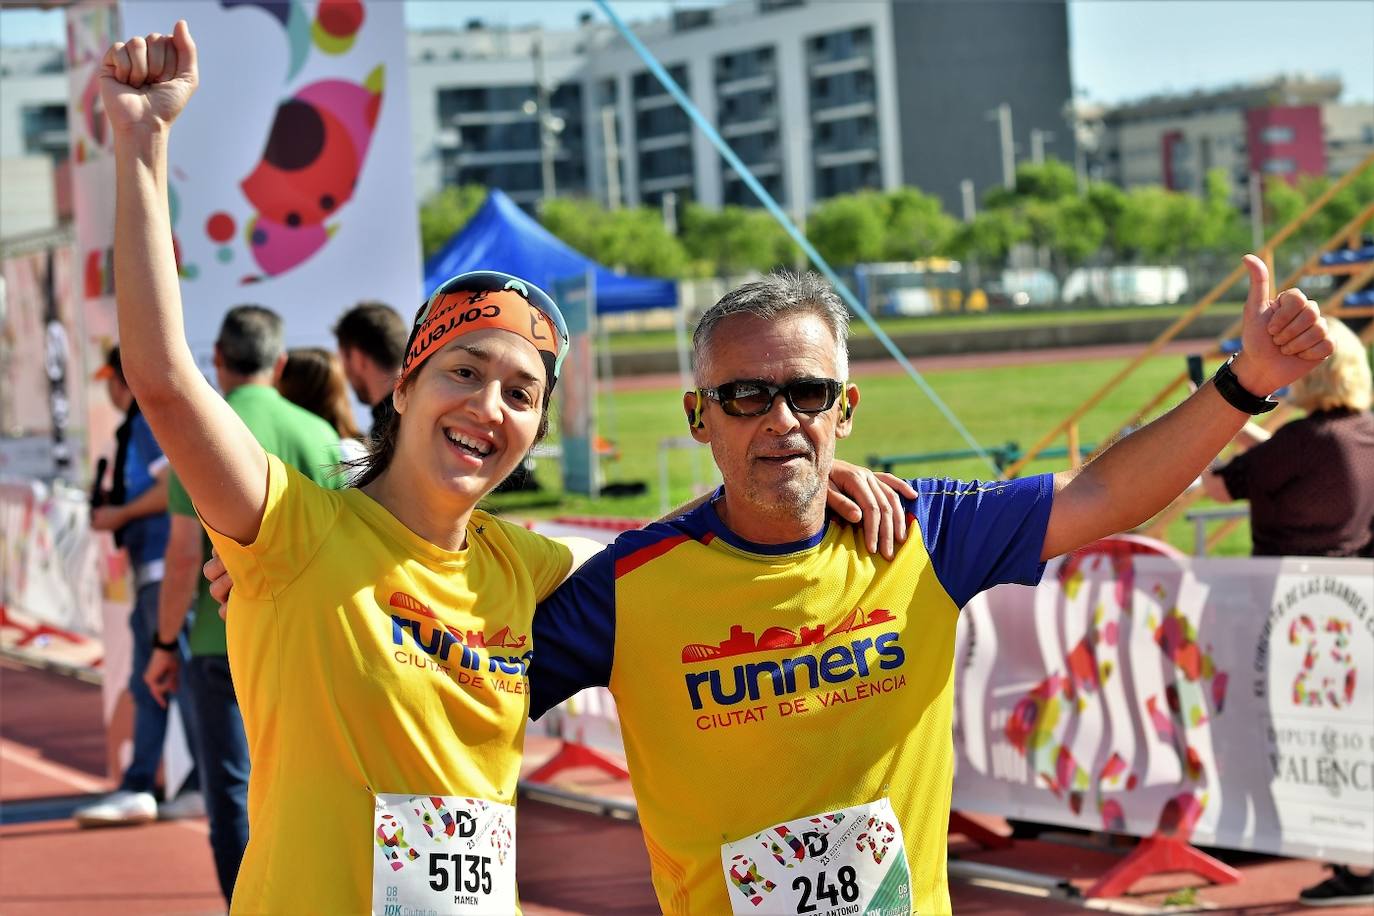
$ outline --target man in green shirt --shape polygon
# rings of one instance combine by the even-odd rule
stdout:
[[[144,675],[151,693],[163,704],[180,677],[180,658],[174,651],[177,637],[192,606],[196,610],[190,632],[191,657],[186,673],[188,693],[198,718],[198,758],[210,827],[210,839],[222,892],[229,902],[247,839],[248,749],[227,656],[225,625],[199,571],[210,549],[189,497],[174,471],[169,478],[168,505],[171,522],[153,651]],[[318,416],[284,399],[274,386],[285,362],[281,318],[261,306],[242,305],[228,311],[215,344],[214,361],[219,389],[265,450],[325,487],[338,485],[339,437],[332,427]]]

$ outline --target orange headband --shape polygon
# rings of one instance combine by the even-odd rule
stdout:
[[[537,350],[556,359],[559,352],[558,334],[548,317],[514,289],[501,290],[466,290],[437,295],[430,301],[428,310],[413,338],[404,360],[400,378],[401,383],[430,356],[456,338],[478,330],[493,328],[511,332],[530,342]]]

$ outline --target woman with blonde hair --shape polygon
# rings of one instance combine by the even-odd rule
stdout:
[[[1259,556],[1374,556],[1374,418],[1371,414],[1371,372],[1369,351],[1348,327],[1335,318],[1327,318],[1328,335],[1335,348],[1333,355],[1291,385],[1285,399],[1308,415],[1285,425],[1272,434],[1250,423],[1237,436],[1237,445],[1249,447],[1224,466],[1203,476],[1206,494],[1222,502],[1247,498],[1251,504],[1252,555]]]

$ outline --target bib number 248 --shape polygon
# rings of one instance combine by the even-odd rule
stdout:
[[[836,870],[833,881],[828,880],[827,872],[821,871],[815,875],[814,882],[809,875],[798,875],[792,882],[792,890],[801,892],[797,904],[797,913],[811,913],[817,911],[820,903],[832,908],[844,903],[852,903],[858,900],[860,892],[856,869],[845,864]]]

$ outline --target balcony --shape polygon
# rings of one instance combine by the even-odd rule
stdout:
[[[683,131],[641,139],[637,142],[637,151],[644,153],[690,145],[691,132]]]
[[[821,59],[808,62],[808,72],[811,77],[824,77],[862,70],[872,70],[874,66],[871,54],[865,52],[854,56],[835,60]]]
[[[531,120],[531,116],[519,108],[511,110],[495,110],[465,111],[454,114],[449,119],[449,124],[461,127],[466,126],[495,125],[517,123]]]
[[[719,96],[736,95],[744,92],[774,88],[777,82],[776,78],[772,72],[718,81],[716,85],[716,90]]]
[[[750,171],[756,177],[761,179],[779,175],[783,172],[781,163],[776,161],[766,161],[750,165]],[[723,178],[727,181],[741,181],[741,176],[732,168],[725,168],[723,172]]]
[[[503,150],[473,151],[467,150],[458,152],[454,158],[455,162],[461,166],[466,167],[513,164],[541,164],[540,152],[536,149],[507,149]],[[560,150],[554,155],[555,159],[567,159],[566,151]]]
[[[636,111],[648,111],[677,105],[676,100],[664,89],[659,94],[636,98],[634,104]]]
[[[813,101],[812,106],[812,121],[817,123],[840,120],[857,117],[871,117],[876,115],[876,103],[870,99],[861,101],[846,100],[838,104]]]
[[[868,148],[824,153],[818,152],[813,156],[816,168],[832,168],[855,164],[875,162],[879,159],[877,149]]]
[[[778,129],[778,119],[773,113],[766,116],[750,120],[721,124],[718,129],[723,137],[730,139],[761,133],[773,133]]]
[[[692,187],[693,177],[691,173],[682,173],[662,177],[640,180],[640,195],[646,195]]]

